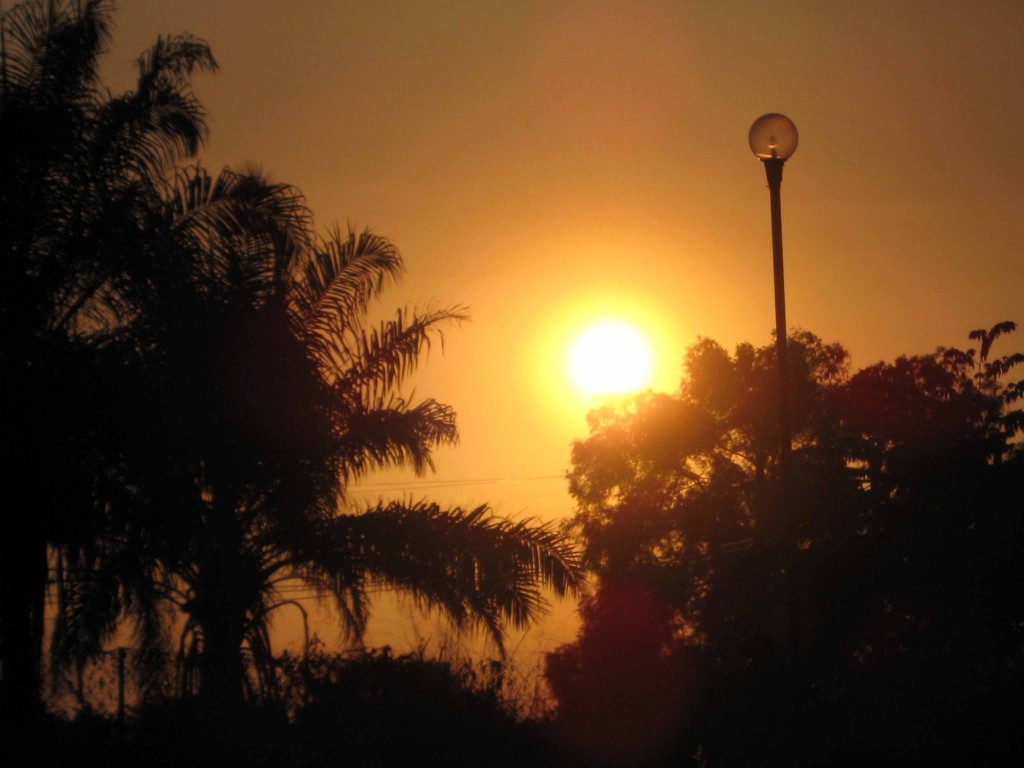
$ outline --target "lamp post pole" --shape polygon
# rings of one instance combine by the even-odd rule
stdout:
[[[771,112],[757,119],[750,129],[749,140],[752,151],[764,164],[770,193],[776,328],[776,347],[779,381],[780,470],[784,478],[787,472],[791,447],[788,391],[787,336],[781,214],[781,186],[784,163],[796,149],[798,138],[796,127],[786,116]]]
[[[763,160],[767,176],[770,194],[774,279],[777,360],[779,372],[779,418],[780,440],[780,463],[784,474],[788,468],[791,445],[790,434],[787,349],[787,333],[783,255],[781,224],[781,207],[780,192],[784,160],[775,157]]]
[[[791,507],[790,453],[791,449],[785,296],[781,218],[781,186],[784,163],[797,148],[798,135],[795,125],[784,115],[771,113],[762,116],[753,123],[748,137],[752,152],[764,163],[770,194],[776,326],[776,349],[779,389],[779,488],[777,513],[783,516],[777,552],[788,552],[789,556],[782,558],[782,585],[787,639],[785,651],[789,662],[788,691],[784,695],[788,705],[788,746],[791,760],[798,765],[800,752],[799,737],[802,708],[802,681],[799,642],[798,594],[799,590],[793,557],[798,525],[796,510]]]

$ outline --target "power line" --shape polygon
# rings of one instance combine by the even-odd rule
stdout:
[[[414,482],[403,481],[389,482],[380,482],[363,485],[358,485],[349,489],[349,493],[362,493],[380,490],[412,490],[422,488],[437,488],[524,482],[559,480],[564,482],[565,474],[556,475],[511,476],[484,478],[473,478],[454,480],[422,481]]]

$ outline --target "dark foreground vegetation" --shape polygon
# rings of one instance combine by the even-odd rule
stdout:
[[[24,2],[3,11],[0,70],[0,314],[5,515],[0,537],[0,702],[5,746],[40,764],[76,763],[89,754],[108,764],[669,766],[1013,764],[1024,751],[1024,464],[1018,355],[1000,351],[1016,326],[1006,321],[971,333],[972,349],[945,348],[850,372],[846,350],[806,332],[792,333],[789,366],[792,454],[782,460],[774,350],[741,344],[732,354],[707,339],[690,348],[677,394],[643,393],[592,411],[590,436],[574,445],[569,480],[577,511],[566,529],[496,517],[485,507],[447,510],[426,501],[355,509],[345,494],[351,481],[384,466],[430,469],[432,450],[457,439],[453,410],[434,399],[407,401],[402,388],[424,349],[465,315],[459,308],[402,311],[373,327],[366,315],[403,267],[393,243],[369,232],[316,232],[300,192],[251,169],[210,174],[190,161],[206,137],[203,111],[191,91],[191,77],[217,67],[206,43],[190,36],[163,37],[139,59],[137,89],[113,96],[97,80],[97,62],[111,32],[111,2]],[[501,644],[508,626],[528,626],[543,610],[542,588],[570,595],[583,583],[584,566],[594,578],[577,640],[549,654],[544,672],[557,706],[553,719],[519,708],[502,664],[475,666],[373,652],[351,659],[326,654],[315,644],[300,658],[274,658],[269,621],[280,610],[307,619],[293,586],[331,601],[352,639],[360,638],[376,587],[397,588]],[[100,656],[125,642],[126,717],[90,706],[89,675]],[[50,713],[67,680],[80,697],[67,718]]]
[[[742,344],[731,354],[705,339],[688,350],[682,387],[676,395],[646,393],[590,413],[591,437],[575,443],[569,482],[578,507],[571,524],[585,544],[584,563],[599,576],[596,590],[583,601],[580,637],[547,657],[547,678],[559,703],[557,726],[586,764],[677,765],[696,754],[709,765],[1003,765],[1024,753],[1024,492],[1020,366],[1024,355],[998,353],[1016,325],[1006,322],[970,333],[972,347],[897,358],[850,374],[846,350],[803,331],[790,335],[789,371],[793,449],[788,465],[780,461],[775,348]]]
[[[419,655],[394,656],[386,649],[346,657],[326,653],[316,643],[304,658],[285,658],[278,664],[277,691],[273,700],[240,709],[228,727],[212,726],[202,715],[202,704],[193,698],[170,696],[133,709],[123,727],[113,715],[82,709],[73,721],[51,717],[42,725],[49,738],[34,733],[29,741],[46,764],[60,765],[83,754],[103,754],[108,764],[166,766],[243,764],[255,766],[405,766],[427,764],[458,766],[513,766],[542,761],[549,755],[542,721],[525,719],[506,689],[509,684],[504,665],[428,660]]]

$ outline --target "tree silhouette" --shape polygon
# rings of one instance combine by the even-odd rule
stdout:
[[[309,212],[297,189],[269,182],[254,170],[211,178],[199,168],[175,171],[175,164],[195,151],[205,132],[202,110],[188,86],[194,72],[216,68],[206,44],[187,36],[162,38],[140,59],[136,91],[113,98],[99,84],[95,65],[109,38],[112,4],[103,0],[68,2],[25,2],[3,13],[0,35],[3,252],[3,377],[16,395],[5,410],[5,454],[18,521],[3,534],[0,630],[5,711],[18,714],[38,698],[43,605],[49,562],[55,565],[59,604],[51,651],[56,665],[83,662],[127,617],[149,662],[171,642],[169,605],[185,614],[180,657],[197,665],[185,678],[221,719],[237,708],[247,684],[270,685],[268,616],[289,602],[281,584],[293,578],[334,599],[348,629],[358,635],[366,625],[369,589],[382,585],[405,589],[458,622],[483,626],[500,646],[506,624],[531,622],[544,607],[542,587],[572,592],[580,578],[575,551],[551,526],[498,519],[486,508],[445,510],[423,501],[356,510],[345,499],[347,483],[379,467],[407,465],[420,472],[430,468],[432,448],[456,441],[454,411],[433,399],[409,402],[401,389],[425,350],[464,315],[458,308],[419,313],[404,310],[372,329],[365,316],[386,285],[402,274],[402,261],[391,243],[370,233],[314,236]],[[243,645],[256,660],[255,682],[242,670]]]
[[[570,487],[578,506],[571,524],[583,539],[586,564],[598,574],[600,589],[582,614],[584,625],[576,642],[549,656],[547,673],[566,725],[600,716],[584,713],[612,691],[620,703],[634,696],[654,702],[643,686],[660,679],[684,680],[659,712],[676,712],[675,757],[700,753],[711,764],[763,764],[782,758],[789,685],[799,684],[801,750],[806,760],[858,762],[902,749],[937,756],[945,742],[993,757],[1013,751],[1013,720],[995,701],[1024,688],[1019,669],[1024,598],[1013,585],[1021,583],[1024,488],[1021,411],[1013,409],[1021,385],[1006,378],[1024,358],[1017,354],[992,358],[992,340],[1013,330],[1011,322],[974,334],[982,351],[947,349],[870,366],[849,377],[844,349],[803,332],[794,333],[790,363],[794,444],[789,509],[779,506],[773,348],[740,345],[733,356],[709,340],[700,340],[686,355],[686,375],[677,396],[646,394],[590,413],[591,437],[574,444]],[[643,625],[649,641],[617,639],[612,630],[653,593],[665,608],[656,628]],[[662,765],[666,755],[636,753],[635,762]],[[625,598],[611,599],[624,585],[634,585]]]
[[[93,486],[106,467],[96,454],[105,426],[98,407],[103,401],[102,388],[95,387],[103,365],[114,365],[119,311],[117,282],[139,253],[141,213],[149,209],[170,164],[195,152],[205,133],[203,114],[188,85],[193,73],[216,68],[206,44],[187,36],[162,38],[140,59],[137,90],[112,97],[98,82],[97,65],[109,37],[113,4],[104,0],[85,2],[24,2],[0,12],[0,320],[3,330],[0,370],[7,394],[3,419],[8,521],[0,541],[0,664],[3,670],[2,699],[6,713],[19,717],[38,705],[44,595],[47,581],[47,546],[87,539],[96,507]]]
[[[293,187],[269,182],[257,172],[224,172],[214,180],[197,168],[182,175],[156,226],[150,268],[136,270],[122,294],[132,303],[140,360],[125,427],[131,447],[123,481],[108,498],[112,524],[102,545],[81,548],[69,562],[57,651],[65,659],[82,639],[93,643],[113,631],[124,611],[134,616],[142,644],[158,644],[166,628],[159,609],[171,604],[187,617],[180,645],[184,661],[196,660],[194,682],[212,714],[227,719],[237,710],[249,681],[244,672],[243,647],[253,655],[258,684],[272,684],[268,616],[283,605],[301,608],[280,589],[293,579],[334,600],[347,629],[358,636],[366,625],[369,587],[383,585],[406,590],[459,623],[481,625],[500,646],[506,622],[522,627],[543,610],[542,586],[563,594],[576,588],[580,575],[574,549],[552,526],[495,518],[487,508],[445,510],[426,502],[384,504],[358,512],[344,502],[347,483],[380,467],[408,465],[420,473],[431,467],[431,449],[457,439],[453,410],[433,399],[411,402],[402,397],[402,387],[428,345],[442,340],[443,325],[464,319],[458,308],[421,312],[402,310],[391,320],[369,328],[365,315],[387,285],[402,274],[401,256],[389,241],[367,232],[314,237],[302,196]],[[117,582],[116,597],[96,586]]]
[[[700,687],[690,672],[694,666],[686,657],[693,654],[693,648],[674,642],[677,631],[672,596],[661,591],[666,585],[639,578],[603,577],[594,594],[583,597],[580,609],[582,626],[577,640],[546,655],[544,675],[559,706],[556,733],[567,748],[567,754],[581,765],[642,765],[670,759],[681,740],[681,725],[691,719],[700,702],[696,694]]]
[[[848,699],[834,702],[840,717],[859,718],[881,744],[915,743],[932,750],[949,743],[967,744],[985,760],[996,761],[1014,745],[1012,726],[998,700],[1021,690],[1019,621],[1024,614],[1024,598],[1014,586],[1022,579],[1024,460],[1020,442],[1021,412],[1011,407],[1020,385],[1004,379],[1022,359],[1017,353],[986,364],[992,344],[983,342],[981,351],[939,348],[934,354],[905,357],[859,371],[846,386],[844,409],[849,427],[858,437],[851,459],[858,468],[865,497],[859,541],[848,549],[847,577],[834,585],[835,593],[851,609],[830,617],[851,655],[847,659]],[[1013,323],[999,323],[995,328],[1012,331]]]

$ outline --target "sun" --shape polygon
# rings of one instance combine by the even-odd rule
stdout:
[[[637,327],[621,320],[606,320],[591,324],[579,332],[572,340],[567,351],[566,364],[569,378],[579,393],[588,398],[601,395],[625,394],[643,389],[650,385],[653,375],[654,356],[651,342]]]

